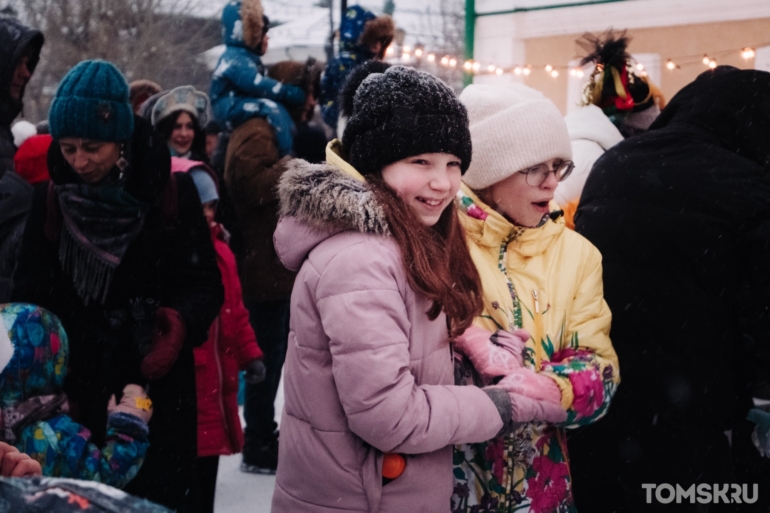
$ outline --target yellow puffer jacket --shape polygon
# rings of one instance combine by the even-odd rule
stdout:
[[[513,432],[483,444],[457,446],[454,459],[456,486],[452,501],[452,512],[468,511],[474,505],[486,506],[490,511],[519,512],[574,511],[564,429],[589,424],[604,415],[619,382],[618,360],[609,337],[611,314],[603,296],[601,256],[598,250],[582,236],[566,228],[562,219],[549,220],[538,228],[526,229],[515,226],[476,197],[464,184],[458,195],[461,221],[466,231],[471,255],[480,274],[484,292],[484,312],[476,320],[477,325],[492,331],[522,327],[532,334],[524,352],[525,365],[554,379],[562,391],[562,404],[569,414],[563,425],[534,423],[516,426]],[[481,383],[468,360],[460,357],[457,364],[464,384]]]

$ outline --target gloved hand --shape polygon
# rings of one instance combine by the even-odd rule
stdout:
[[[552,379],[526,368],[520,368],[514,370],[500,381],[496,386],[508,392],[512,405],[512,420],[517,423],[530,422],[536,420],[548,423],[555,423],[564,422],[567,418],[567,413],[561,405],[561,392],[558,386]]]
[[[143,376],[150,380],[156,380],[166,375],[175,362],[186,336],[186,327],[181,316],[176,310],[165,307],[159,307],[155,315],[155,329],[152,347],[140,364],[140,369]]]
[[[30,477],[42,475],[42,470],[38,461],[33,459],[28,455],[20,452],[17,448],[4,442],[0,442],[0,476],[5,477]]]
[[[265,379],[266,375],[266,367],[263,361],[259,359],[254,359],[248,363],[245,369],[244,379],[247,383],[252,384],[257,384],[261,382]]]
[[[761,408],[754,408],[749,411],[747,419],[757,424],[752,435],[752,441],[762,456],[766,458],[770,458],[770,412],[767,411]]]
[[[153,410],[152,402],[148,397],[145,391],[140,385],[130,384],[124,387],[122,397],[120,403],[116,405],[116,399],[114,393],[110,398],[108,404],[108,415],[121,412],[130,414],[140,418],[147,424],[152,416]]]
[[[492,384],[495,378],[508,375],[515,370],[523,367],[522,358],[522,352],[530,335],[526,330],[521,329],[510,333],[506,331],[499,330],[493,334],[482,328],[472,326],[454,340],[455,348],[469,358],[474,367],[481,377],[485,384]]]
[[[306,96],[304,90],[297,86],[285,84],[282,87],[281,92],[282,100],[287,103],[292,104],[302,104],[306,101]]]

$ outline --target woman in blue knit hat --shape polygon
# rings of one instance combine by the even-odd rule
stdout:
[[[208,328],[222,306],[223,292],[215,255],[193,180],[184,174],[171,177],[169,148],[146,121],[134,116],[129,101],[129,87],[117,67],[105,61],[84,61],[75,66],[61,81],[48,114],[53,142],[48,155],[51,180],[48,187],[36,190],[22,245],[12,298],[46,307],[60,318],[71,340],[70,370],[64,385],[75,419],[92,430],[95,443],[101,444],[105,435],[107,401],[114,392],[119,396],[126,383],[138,383],[150,388],[156,412],[149,424],[149,448],[144,466],[126,490],[180,511],[188,511],[185,501],[196,456],[196,407],[193,347],[205,341]]]

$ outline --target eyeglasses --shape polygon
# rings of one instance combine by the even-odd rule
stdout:
[[[544,163],[529,168],[519,172],[525,175],[527,184],[531,186],[539,186],[545,182],[551,173],[554,173],[558,181],[560,182],[566,179],[571,173],[575,166],[573,161],[566,160],[566,161],[555,162],[555,169],[552,169]]]

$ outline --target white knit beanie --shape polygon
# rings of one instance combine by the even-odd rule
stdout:
[[[469,168],[462,179],[471,189],[481,190],[510,176],[517,172],[554,158],[570,160],[572,156],[570,140],[566,125],[557,107],[539,92],[521,84],[512,84],[504,86],[480,85],[472,84],[465,88],[460,97],[468,112],[473,150],[473,158]]]

